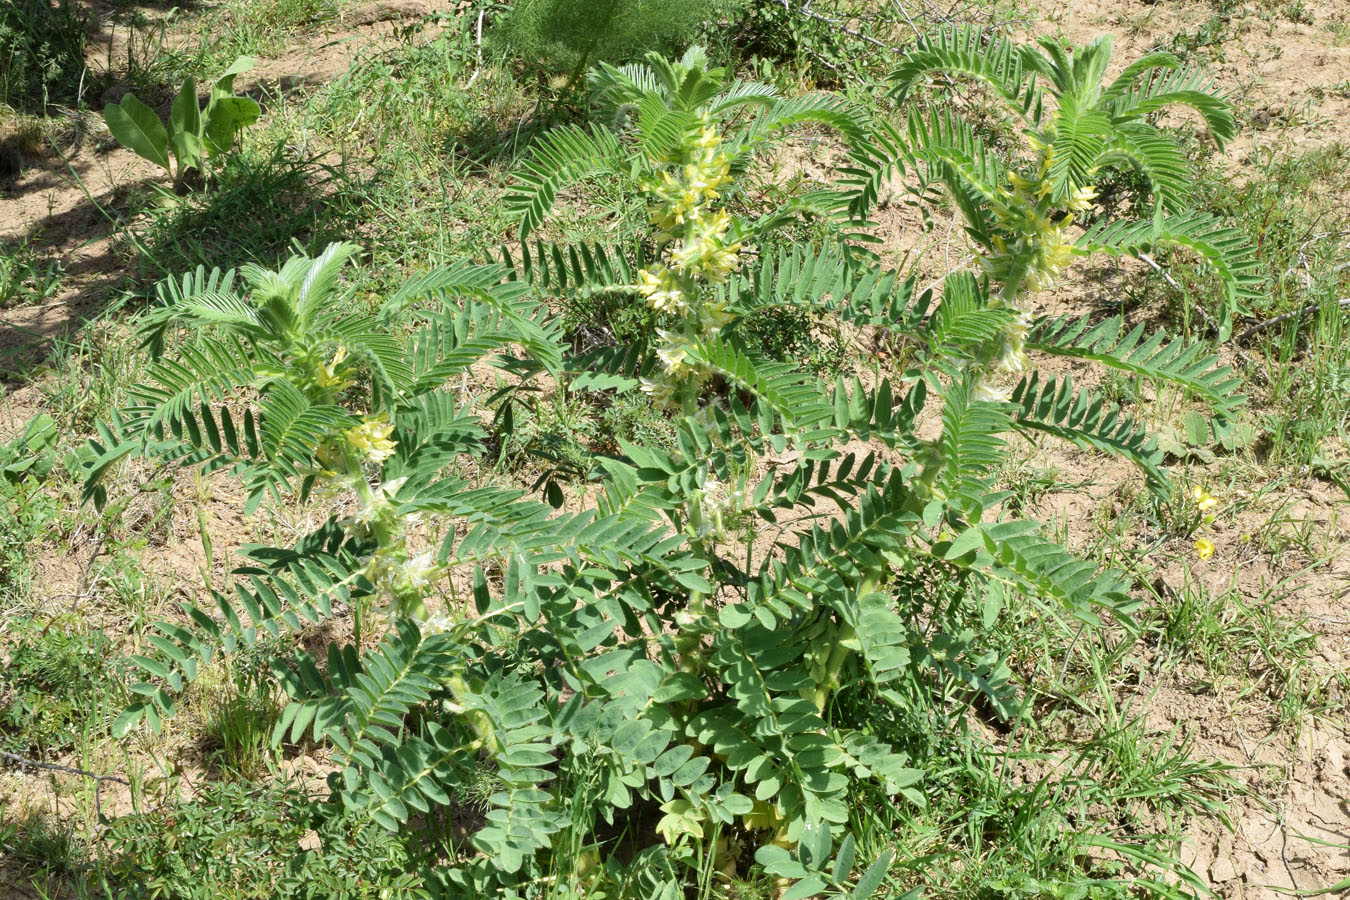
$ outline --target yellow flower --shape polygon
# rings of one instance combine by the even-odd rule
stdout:
[[[1214,553],[1216,548],[1213,542],[1205,538],[1201,538],[1195,541],[1194,546],[1197,556],[1202,560],[1209,559]]]
[[[663,331],[658,331],[658,335],[666,342],[656,352],[666,371],[672,376],[679,377],[690,370],[686,360],[690,349],[688,345],[669,332]]]
[[[724,211],[718,211],[705,217],[690,227],[686,241],[670,255],[672,263],[683,271],[694,270],[710,283],[722,280],[737,265],[741,242],[724,243],[730,224],[730,216]]]
[[[660,267],[654,270],[640,270],[639,275],[638,291],[647,301],[648,305],[659,312],[683,314],[688,311],[688,305],[684,297],[677,279],[667,268]]]
[[[720,135],[714,130],[710,128],[705,127],[700,130],[699,136],[694,142],[694,146],[700,149],[711,149],[717,147],[721,141]]]
[[[712,199],[716,198],[718,189],[731,181],[729,174],[730,162],[726,154],[718,154],[710,159],[705,159],[686,165],[684,170],[685,182],[689,191],[700,198]]]
[[[1200,511],[1207,512],[1219,502],[1202,487],[1198,485],[1193,488],[1192,495],[1195,502]]]
[[[1008,178],[1015,191],[1027,191],[1033,188],[1033,183],[1014,171],[1009,171]]]
[[[346,374],[338,374],[337,369],[347,357],[347,348],[343,345],[339,345],[331,361],[327,364],[319,364],[319,372],[315,378],[315,384],[319,387],[325,389],[340,389],[351,383]]]
[[[674,406],[676,397],[675,387],[663,378],[651,379],[641,378],[640,383],[640,390],[649,396],[655,406],[666,408]]]
[[[1077,211],[1085,211],[1091,207],[1091,202],[1097,197],[1097,191],[1092,186],[1085,186],[1075,190],[1066,203],[1066,208]]]
[[[397,444],[389,438],[394,429],[393,423],[380,418],[365,418],[361,424],[345,431],[344,436],[349,446],[369,462],[377,465],[394,455]]]
[[[727,311],[725,302],[711,299],[704,302],[698,309],[698,323],[701,333],[706,337],[710,336],[719,330],[732,320],[732,314]]]

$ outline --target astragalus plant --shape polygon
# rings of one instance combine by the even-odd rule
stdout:
[[[1198,114],[1219,149],[1234,138],[1238,127],[1226,102],[1203,78],[1170,53],[1152,52],[1129,64],[1111,81],[1104,81],[1111,60],[1112,40],[1106,35],[1071,53],[1049,37],[1032,46],[983,37],[979,29],[954,29],[921,41],[891,76],[892,94],[902,101],[930,76],[944,75],[982,87],[1019,134],[1007,152],[992,150],[949,101],[910,111],[904,135],[895,134],[894,163],[912,162],[927,178],[943,182],[962,213],[985,272],[997,287],[998,303],[1027,312],[1028,296],[1054,285],[1074,259],[1097,253],[1138,256],[1163,245],[1192,251],[1213,268],[1223,288],[1214,308],[1223,338],[1253,292],[1255,257],[1236,231],[1189,207],[1192,174],[1182,144],[1156,124],[1160,114],[1180,107]],[[1075,219],[1091,215],[1101,179],[1122,168],[1140,174],[1149,188],[1149,206],[1133,210],[1134,220],[1101,220],[1075,233]],[[1004,365],[1021,352],[1017,327],[1004,343]]]
[[[320,624],[351,625],[317,652],[296,649],[273,664],[289,702],[275,729],[278,742],[318,741],[331,747],[333,801],[395,829],[429,835],[448,809],[467,825],[465,842],[444,841],[426,877],[451,897],[708,897],[749,872],[768,874],[784,898],[873,895],[887,879],[890,854],[852,831],[858,805],[923,807],[927,759],[906,752],[905,730],[971,715],[1012,717],[1019,705],[1010,671],[986,640],[1011,599],[1058,607],[1091,628],[1106,614],[1128,616],[1131,582],[1046,540],[1038,523],[1004,516],[995,479],[1008,434],[1050,435],[1139,462],[1154,490],[1169,490],[1158,449],[1129,414],[1064,380],[1025,375],[1006,402],[984,389],[990,354],[1022,320],[1012,270],[998,261],[998,235],[1038,216],[1043,190],[980,175],[986,196],[954,174],[967,158],[993,173],[990,154],[961,157],[916,133],[904,156],[943,165],[973,223],[986,223],[988,271],[950,274],[936,292],[867,262],[843,243],[761,254],[760,230],[728,211],[741,156],[782,124],[820,115],[746,85],[726,87],[698,54],[623,70],[603,68],[592,81],[633,127],[564,132],[533,155],[511,200],[526,233],[542,224],[562,183],[619,164],[632,174],[653,229],[640,250],[544,245],[484,265],[461,263],[420,275],[388,299],[381,317],[343,312],[341,270],[355,249],[341,244],[273,271],[198,274],[164,284],[148,328],[160,361],[96,444],[89,489],[97,496],[118,460],[138,454],[242,478],[252,499],[297,497],[332,515],[288,547],[249,547],[233,588],[161,625],[121,730],[161,723],[185,683],[218,654]],[[592,392],[642,391],[673,420],[675,440],[601,457],[565,512],[493,481],[481,464],[490,418],[464,387],[483,378],[483,362],[507,383],[538,378]],[[825,383],[787,361],[768,359],[740,335],[743,317],[772,306],[802,306],[853,324],[888,328],[909,347],[910,367],[893,378]],[[1213,355],[1107,323],[1039,321],[1021,347],[1099,361],[1191,392],[1197,402],[1231,409],[1235,384]],[[652,310],[652,328],[634,343],[573,354],[544,302],[585,291],[614,293]],[[820,209],[859,210],[873,187],[866,165],[904,137],[859,135],[849,173]],[[1084,181],[1059,183],[1052,159],[1047,196],[1086,202]],[[725,120],[724,110],[750,102],[761,108],[743,128]]]

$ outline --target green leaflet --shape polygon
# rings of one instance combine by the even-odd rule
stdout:
[[[118,104],[110,104],[104,111],[105,120],[114,137],[121,143],[144,158],[159,165],[166,170],[170,169],[168,133],[156,113],[132,95],[128,95]]]

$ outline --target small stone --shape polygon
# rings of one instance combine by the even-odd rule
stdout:
[[[1212,882],[1216,884],[1221,884],[1232,880],[1237,877],[1237,872],[1231,860],[1225,856],[1220,856],[1209,866],[1209,872]]]

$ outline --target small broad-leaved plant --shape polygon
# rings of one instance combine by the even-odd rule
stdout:
[[[983,391],[990,358],[1023,314],[1007,281],[1048,258],[1008,239],[1049,196],[1076,203],[1088,181],[1058,186],[1055,162],[1027,189],[998,176],[960,200],[989,236],[986,273],[952,273],[935,292],[850,252],[839,240],[772,253],[726,209],[744,151],[799,113],[756,87],[721,85],[698,55],[626,70],[602,68],[592,81],[632,116],[634,131],[568,131],[531,157],[515,200],[526,236],[544,220],[560,184],[617,162],[632,172],[654,228],[645,250],[546,246],[485,264],[460,263],[418,276],[389,298],[379,317],[347,311],[340,272],[356,250],[341,244],[273,271],[199,272],[161,285],[147,340],[158,358],[148,380],[94,442],[88,485],[97,501],[120,460],[135,454],[236,476],[248,487],[250,510],[267,495],[329,507],[328,521],[285,547],[248,547],[233,588],[161,625],[136,661],[147,676],[117,728],[159,727],[182,687],[219,654],[322,623],[349,622],[352,636],[276,658],[273,668],[288,700],[273,737],[331,746],[333,801],[399,831],[492,789],[467,846],[448,848],[429,877],[449,897],[683,897],[758,866],[791,897],[871,897],[886,877],[890,856],[862,860],[850,824],[853,804],[925,804],[924,764],[901,747],[906,722],[958,721],[972,709],[1010,717],[1018,706],[1009,668],[982,640],[1011,596],[1097,624],[1104,611],[1128,619],[1131,583],[1042,537],[1040,523],[1007,518],[995,482],[1008,434],[1050,435],[1138,462],[1156,492],[1170,489],[1157,446],[1129,414],[1069,380],[1025,374],[1006,401]],[[465,373],[482,360],[516,381],[542,373],[579,391],[642,390],[673,419],[676,435],[667,447],[619,443],[566,513],[492,480],[482,461],[487,424],[465,392]],[[788,361],[768,359],[737,336],[744,315],[779,306],[803,307],[854,325],[884,326],[909,345],[912,366],[895,378],[825,382]],[[1019,349],[1086,359],[1184,389],[1225,415],[1238,401],[1229,372],[1192,345],[1088,320],[1037,320]],[[651,332],[632,344],[573,354],[545,301],[582,291],[616,293],[659,314]],[[861,138],[836,209],[863,207],[876,190],[868,168],[899,135]],[[933,151],[917,133],[904,158],[940,162],[958,187],[956,150]],[[723,104],[763,106],[746,130],[729,132]]]
[[[233,83],[236,76],[253,69],[254,59],[240,56],[213,84],[205,107],[200,106],[195,78],[187,77],[174,99],[167,124],[151,109],[132,94],[127,94],[119,103],[109,104],[104,111],[104,118],[113,136],[124,146],[166,170],[173,179],[175,188],[182,188],[191,174],[204,172],[207,160],[231,149],[240,130],[255,122],[260,117],[260,107],[255,100],[234,95]]]

